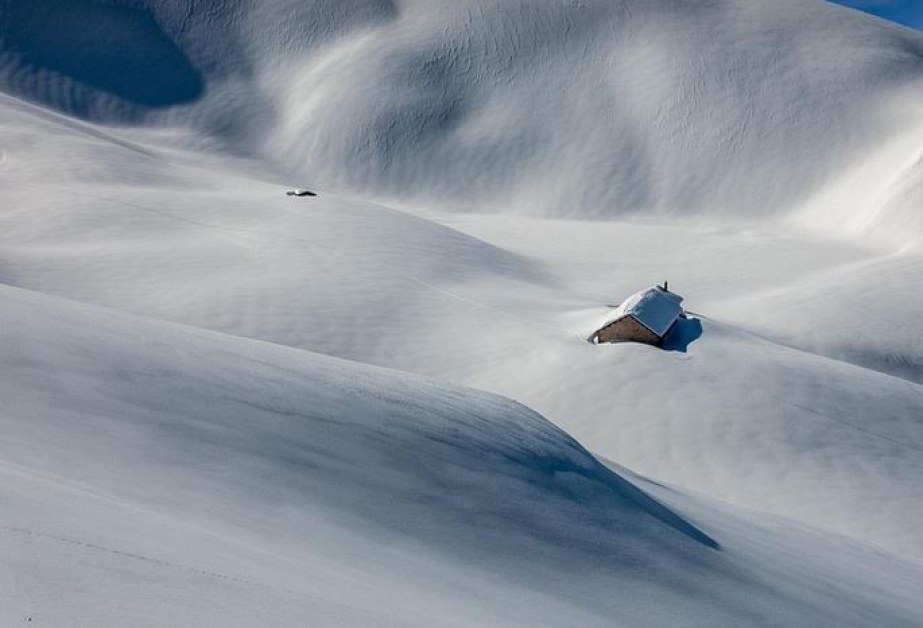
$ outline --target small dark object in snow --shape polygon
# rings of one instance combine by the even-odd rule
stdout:
[[[291,190],[287,190],[285,194],[289,196],[304,197],[309,196],[313,197],[318,195],[316,193],[305,189],[295,189]]]

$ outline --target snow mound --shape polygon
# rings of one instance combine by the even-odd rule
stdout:
[[[790,218],[810,228],[868,234],[903,243],[920,239],[919,224],[906,225],[915,174],[896,182],[883,181],[877,163],[894,173],[919,161],[919,143],[906,140],[923,132],[923,115],[914,105],[923,95],[923,35],[820,0],[686,2],[637,0],[541,0],[438,2],[427,0],[310,0],[206,0],[181,5],[159,1],[99,3],[43,2],[58,19],[36,20],[34,3],[12,2],[15,36],[4,37],[3,89],[67,110],[117,122],[144,114],[150,120],[191,125],[279,163],[296,179],[317,181],[328,189],[367,193],[399,199],[558,217],[701,216],[767,221]],[[156,53],[157,62],[137,84],[127,85],[133,64]],[[195,100],[151,117],[151,107]],[[128,27],[139,35],[128,47],[120,37]],[[852,188],[879,193],[850,196]],[[73,33],[101,33],[91,41]]]
[[[919,626],[923,505],[923,345],[919,331],[923,171],[923,40],[919,34],[816,0],[576,0],[192,0],[0,1],[0,503],[0,563],[14,586],[0,589],[0,623],[12,625],[303,625],[305,616],[325,625],[498,625]],[[615,299],[664,276],[681,285],[696,318],[680,340],[703,339],[676,352],[635,345],[592,347],[584,339]],[[594,452],[676,488],[603,466],[562,428]],[[281,192],[294,181],[320,193],[309,202],[293,202]],[[479,387],[526,403],[557,426],[516,402],[455,385]]]
[[[324,192],[308,205],[291,203],[274,179],[252,163],[170,147],[159,131],[116,131],[78,122],[5,98],[0,114],[7,156],[0,169],[6,202],[0,213],[0,280],[22,287],[140,314],[430,376],[506,395],[528,404],[600,453],[646,475],[732,502],[875,543],[891,551],[916,555],[923,544],[920,500],[923,392],[919,384],[923,354],[918,327],[919,295],[909,287],[923,269],[923,258],[913,251],[884,255],[851,245],[754,232],[612,222],[552,221],[509,216],[414,213]],[[584,339],[607,313],[603,305],[637,288],[640,277],[675,279],[710,337],[691,346],[688,355],[655,355],[638,346],[596,351]],[[907,382],[875,371],[901,374]]]
[[[810,585],[796,591],[782,583],[794,573],[827,573],[822,565],[782,561],[774,567],[789,576],[761,576],[736,549],[725,557],[712,539],[595,460],[575,441],[530,410],[499,397],[276,346],[146,320],[0,287],[0,353],[3,399],[0,486],[6,505],[0,527],[0,554],[22,584],[2,612],[54,622],[78,616],[97,626],[178,621],[161,596],[180,596],[184,619],[243,626],[257,614],[277,625],[297,625],[308,611],[338,626],[390,622],[425,626],[428,608],[438,608],[451,624],[660,625],[678,612],[715,625],[741,626],[754,613],[771,613],[786,625],[811,625],[869,613],[889,625],[909,625],[911,601],[902,597],[885,598],[846,579],[823,577],[826,594]],[[79,585],[87,579],[107,583],[105,602]],[[509,608],[510,595],[524,595],[528,606]],[[897,562],[894,573],[906,579],[914,570]],[[54,572],[53,588],[42,578]],[[82,564],[78,575],[67,565]]]

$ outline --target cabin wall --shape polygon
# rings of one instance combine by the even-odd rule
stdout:
[[[596,333],[596,338],[598,343],[621,342],[631,341],[655,345],[661,344],[661,338],[659,337],[631,316],[626,316],[604,327]]]

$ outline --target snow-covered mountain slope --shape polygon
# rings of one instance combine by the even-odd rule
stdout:
[[[3,287],[0,291],[0,359],[3,397],[0,483],[4,504],[0,549],[12,587],[3,594],[2,617],[10,626],[28,618],[41,625],[303,625],[306,618],[329,625],[430,625],[435,611],[444,625],[657,625],[672,624],[817,626],[874,618],[881,626],[912,626],[923,610],[911,587],[923,574],[918,566],[886,559],[863,545],[811,543],[811,559],[784,554],[768,557],[739,539],[737,515],[700,506],[711,514],[710,537],[600,464],[572,439],[525,407],[498,397],[272,345],[128,317],[114,312]],[[751,535],[764,543],[796,546],[812,536],[784,527]]]
[[[36,614],[52,625],[163,624],[323,624],[594,625],[919,625],[923,521],[922,201],[923,37],[820,0],[578,0],[193,0],[6,0],[0,8],[0,409],[4,507],[0,522],[0,611],[8,624]],[[593,346],[585,341],[624,296],[667,278],[694,315],[664,350],[639,345]],[[623,477],[639,483],[679,514],[643,498]],[[287,198],[287,185],[310,186],[318,197]],[[629,468],[613,476],[586,451]],[[410,372],[383,372],[317,354]],[[525,407],[456,384],[506,395]]]
[[[315,185],[399,199],[556,217],[607,218],[629,215],[705,216],[753,220],[790,219],[828,233],[835,230],[903,243],[921,237],[916,199],[923,132],[923,35],[823,1],[678,0],[439,0],[201,0],[184,4],[151,0],[112,3],[14,0],[7,3],[1,85],[8,91],[69,111],[114,122],[146,118],[186,124],[224,138]]]
[[[600,454],[662,481],[917,555],[923,546],[920,451],[923,447],[923,387],[919,382],[923,351],[918,319],[921,298],[910,289],[923,264],[917,251],[892,254],[794,235],[606,222],[571,222],[399,211],[364,201],[324,194],[314,199],[288,198],[250,163],[164,147],[163,132],[120,132],[121,139],[100,137],[101,130],[6,100],[8,154],[3,173],[8,202],[2,215],[0,279],[7,283],[178,322],[424,374],[508,395],[534,407]],[[585,340],[614,304],[642,284],[671,278],[691,311],[705,314],[702,336],[684,354],[634,346],[592,347]]]

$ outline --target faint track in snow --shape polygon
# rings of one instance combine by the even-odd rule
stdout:
[[[42,532],[16,526],[6,525],[0,525],[0,530],[28,536],[72,545],[87,549],[109,553],[120,557],[149,563],[168,568],[181,570],[203,576],[236,582],[249,585],[279,590],[296,595],[302,595],[297,592],[269,585],[222,573],[191,566],[175,563],[132,552],[117,549],[50,533]]]
[[[4,105],[16,110],[26,112],[31,115],[78,134],[105,141],[116,145],[120,147],[146,157],[155,158],[156,153],[137,143],[103,131],[97,126],[63,114],[52,111],[0,91],[0,100]],[[23,182],[16,182],[20,185],[27,186],[30,184]]]
[[[520,316],[509,312],[497,306],[475,299],[463,296],[444,288],[438,287],[414,276],[407,276],[408,279],[424,287],[439,293],[457,301],[475,306],[481,309],[487,310],[517,322],[552,331],[556,333],[563,333],[569,336],[572,336],[583,342],[587,340],[579,334],[571,330],[551,324]]]
[[[68,545],[90,551],[100,552],[123,559],[141,562],[163,568],[182,572],[193,575],[271,591],[320,603],[326,606],[334,606],[348,612],[380,620],[380,615],[374,615],[354,606],[339,603],[308,593],[268,584],[224,573],[164,560],[141,554],[71,538],[64,536],[11,525],[0,524],[0,531],[36,539]]]
[[[769,344],[783,349],[792,351],[819,359],[832,361],[852,368],[874,372],[882,376],[897,380],[903,384],[918,390],[922,385],[898,376],[834,357],[810,351],[793,345],[787,344],[745,329],[719,322],[722,327],[753,338],[760,342]],[[923,453],[923,446],[915,443],[904,441],[851,422],[836,418],[830,415],[802,405],[779,400],[783,403],[804,412],[823,418],[894,445]],[[700,314],[694,314],[704,320],[713,320]]]

